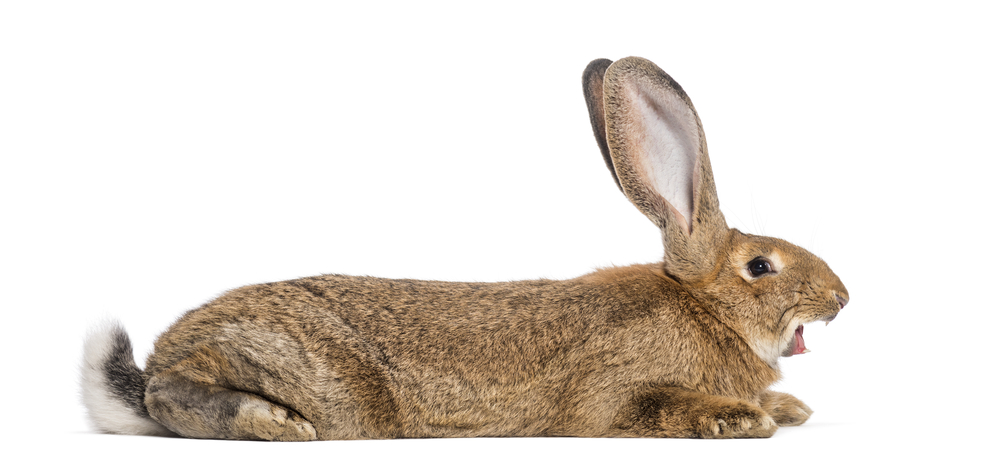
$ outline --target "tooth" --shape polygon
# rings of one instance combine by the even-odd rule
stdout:
[[[802,354],[808,353],[811,352],[810,349],[807,348],[803,350]]]

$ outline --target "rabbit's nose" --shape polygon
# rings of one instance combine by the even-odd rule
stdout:
[[[848,298],[844,297],[837,293],[834,293],[835,298],[837,301],[841,309],[845,307],[849,300]]]

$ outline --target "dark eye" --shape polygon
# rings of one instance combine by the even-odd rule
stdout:
[[[751,261],[748,265],[748,269],[753,277],[758,277],[770,272],[773,272],[769,261],[761,257],[759,257]]]

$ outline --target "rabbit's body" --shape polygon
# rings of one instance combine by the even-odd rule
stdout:
[[[768,437],[781,425],[801,424],[812,411],[794,397],[766,390],[779,376],[777,357],[803,351],[800,324],[833,317],[847,301],[845,287],[819,258],[782,240],[747,235],[727,227],[718,209],[699,121],[692,109],[676,112],[685,123],[667,130],[676,140],[691,135],[691,122],[700,136],[700,149],[684,141],[680,149],[696,156],[679,167],[691,170],[684,203],[675,204],[652,189],[662,184],[645,176],[657,167],[632,156],[635,124],[614,116],[616,109],[629,114],[628,95],[614,90],[637,73],[657,93],[666,93],[666,103],[650,106],[656,112],[690,103],[678,86],[647,61],[629,57],[617,70],[606,71],[610,62],[593,61],[584,78],[587,95],[597,135],[616,180],[631,200],[662,228],[668,254],[662,263],[605,269],[575,279],[488,283],[455,283],[330,275],[238,288],[186,314],[159,338],[144,372],[135,367],[125,332],[115,326],[88,341],[83,390],[97,427],[111,432],[156,432],[159,425],[187,437],[296,440],[415,437],[550,436]],[[102,408],[127,417],[113,406],[122,405],[139,419],[140,429],[121,428]],[[607,96],[593,78],[602,79],[607,71]]]
[[[309,417],[319,439],[428,437],[575,435],[599,436],[624,434],[612,428],[618,414],[639,389],[663,383],[750,401],[779,375],[758,357],[736,333],[707,315],[685,291],[653,264],[604,270],[572,280],[495,283],[454,283],[339,276],[324,276],[236,289],[185,316],[159,338],[145,371],[153,378],[173,376],[257,395]],[[146,400],[154,416],[160,416],[155,394]],[[635,292],[650,294],[636,307]],[[217,432],[182,431],[192,437]],[[739,357],[720,351],[741,350]]]

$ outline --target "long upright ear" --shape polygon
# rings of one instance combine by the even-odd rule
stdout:
[[[727,234],[728,228],[719,207],[703,129],[692,103],[680,85],[654,64],[642,58],[630,57],[613,63],[605,72],[603,93],[608,145],[615,171],[625,195],[663,231],[667,263],[676,269],[696,275],[713,266],[716,253]]]
[[[607,131],[605,118],[603,86],[605,72],[613,62],[607,59],[596,59],[591,61],[584,71],[582,79],[583,90],[595,138],[603,156],[605,163],[610,171],[619,189],[623,189],[614,167],[607,141]]]

